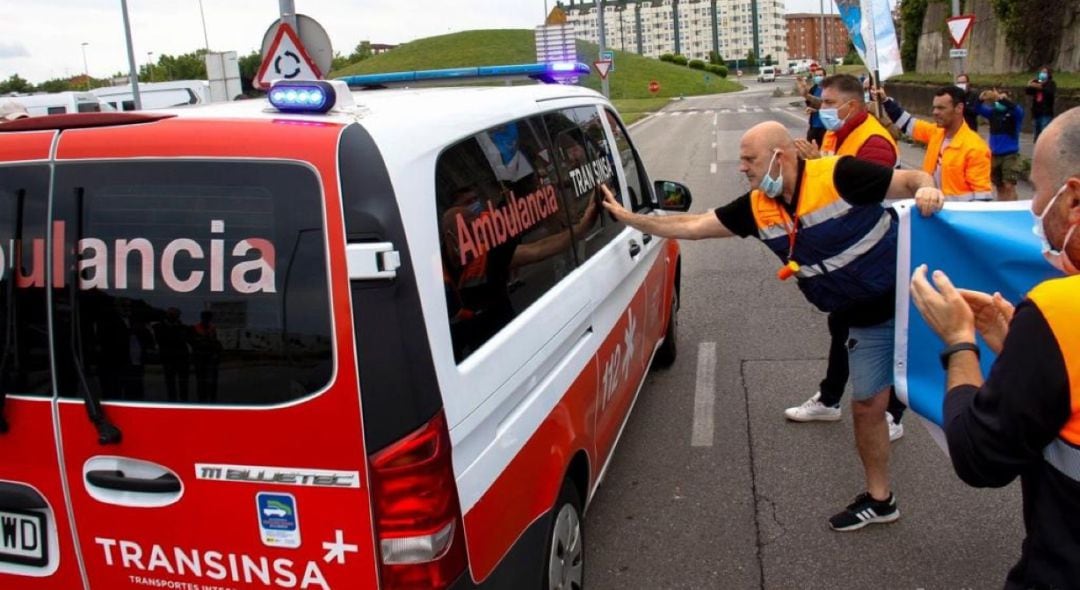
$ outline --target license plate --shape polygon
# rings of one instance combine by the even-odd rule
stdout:
[[[0,508],[0,562],[6,562],[40,567],[48,564],[46,517],[40,513],[11,509]]]

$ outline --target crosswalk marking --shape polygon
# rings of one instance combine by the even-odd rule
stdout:
[[[715,174],[717,170],[717,164],[714,162],[710,164],[710,172],[711,174]]]

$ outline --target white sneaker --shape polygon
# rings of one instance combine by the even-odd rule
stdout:
[[[886,419],[888,426],[890,443],[895,441],[904,436],[904,428],[902,424],[895,423],[892,414],[886,411]]]
[[[820,421],[836,421],[841,419],[841,411],[839,407],[830,407],[826,406],[820,402],[820,392],[817,392],[805,402],[799,406],[786,409],[784,413],[788,420],[799,422]]]

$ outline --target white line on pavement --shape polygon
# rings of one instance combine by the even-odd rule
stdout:
[[[715,174],[717,170],[717,166],[716,162],[714,162],[710,164],[710,173]]]
[[[718,115],[716,114],[714,114],[713,122],[713,126],[716,126],[718,122]]]
[[[703,342],[699,344],[697,370],[693,425],[691,443],[692,447],[709,447],[713,446],[714,430],[714,418],[716,347],[716,342]]]
[[[714,141],[711,145],[711,148],[715,149],[717,147],[717,143],[715,142]]]

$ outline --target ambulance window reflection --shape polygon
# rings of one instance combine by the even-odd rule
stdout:
[[[625,179],[628,189],[632,211],[636,212],[652,208],[650,196],[650,184],[644,168],[639,162],[639,159],[626,130],[613,112],[605,109],[605,115],[615,140],[615,151],[618,155],[624,170]]]
[[[448,149],[440,156],[435,170],[447,310],[456,361],[464,360],[572,270],[574,263],[566,208],[557,192],[551,152],[538,118],[518,120],[477,134]]]
[[[43,164],[0,167],[0,386],[5,394],[51,395],[51,386],[49,348],[46,314],[46,259],[45,246],[49,168]]]
[[[58,364],[58,388],[63,396],[80,397],[86,387],[106,400],[203,404],[258,405],[287,402],[325,387],[332,370],[330,321],[320,187],[310,169],[284,164],[171,162],[165,163],[74,165],[57,167],[55,237],[64,242],[65,253],[79,251],[78,257],[63,260],[65,288],[53,290],[57,310],[54,332],[58,350],[73,351]],[[78,289],[70,288],[78,267]]]
[[[575,231],[575,250],[579,261],[584,261],[597,253],[620,233],[624,226],[607,215],[599,215],[601,196],[598,186],[603,183],[619,198],[620,192],[614,166],[615,161],[607,148],[597,109],[580,108],[566,110],[546,115],[548,127],[554,135],[556,161],[560,179],[560,189],[569,206],[570,215],[575,228],[581,227],[585,229]],[[586,225],[581,222],[587,217],[592,221]]]

